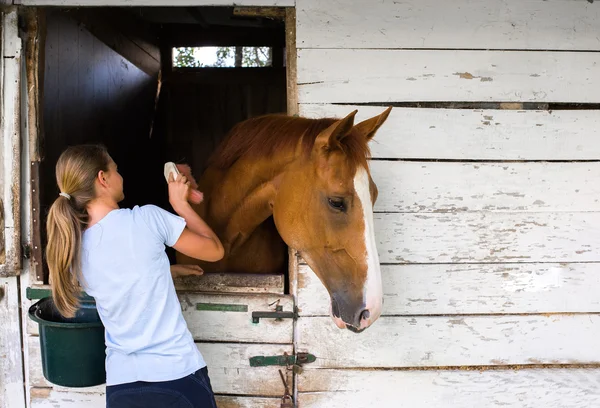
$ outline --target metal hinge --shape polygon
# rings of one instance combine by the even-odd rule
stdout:
[[[297,365],[308,364],[316,361],[316,356],[305,352],[290,355],[284,352],[284,355],[270,356],[254,356],[249,359],[251,367],[278,366],[293,366]]]

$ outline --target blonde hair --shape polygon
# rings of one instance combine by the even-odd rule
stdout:
[[[87,206],[96,196],[95,185],[95,179],[100,171],[108,171],[111,159],[105,147],[100,145],[81,145],[68,148],[61,154],[56,165],[56,175],[57,183],[61,193],[51,206],[46,222],[48,241],[46,249],[46,258],[49,269],[53,301],[58,311],[65,317],[74,317],[80,305],[81,287],[79,283],[81,276],[81,251],[82,235],[88,221]]]

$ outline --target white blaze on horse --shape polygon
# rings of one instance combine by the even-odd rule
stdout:
[[[370,326],[380,316],[382,307],[382,289],[380,267],[373,228],[373,206],[377,197],[377,188],[371,177],[368,164],[369,154],[368,144],[391,112],[389,108],[379,115],[354,125],[355,110],[343,119],[312,119],[279,115],[266,115],[241,122],[233,128],[211,157],[208,167],[198,182],[198,187],[204,194],[204,201],[194,208],[219,236],[226,249],[224,258],[216,263],[204,263],[177,253],[178,264],[199,264],[206,272],[277,273],[285,271],[287,246],[294,248],[314,271],[328,291],[331,299],[331,315],[337,326],[359,332]]]

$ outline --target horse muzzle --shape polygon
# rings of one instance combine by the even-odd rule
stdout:
[[[370,326],[379,316],[379,312],[375,315],[365,306],[364,302],[356,302],[357,306],[351,306],[349,302],[345,302],[336,296],[333,296],[331,302],[331,316],[338,328],[343,329],[345,328],[356,333],[360,333]]]

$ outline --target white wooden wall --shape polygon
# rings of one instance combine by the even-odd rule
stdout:
[[[391,103],[446,102],[497,102],[510,109],[395,108],[372,144],[372,173],[379,190],[375,219],[385,298],[383,316],[361,335],[337,329],[328,316],[328,295],[308,266],[301,264],[298,276],[298,305],[301,316],[297,324],[297,347],[318,356],[297,379],[301,408],[373,407],[454,408],[501,406],[537,408],[600,407],[600,352],[596,344],[600,327],[600,110],[523,110],[510,103],[600,103],[600,4],[568,0],[470,0],[344,1],[296,0],[299,104],[301,114],[313,117],[342,116],[358,108],[357,121],[380,113]]]

